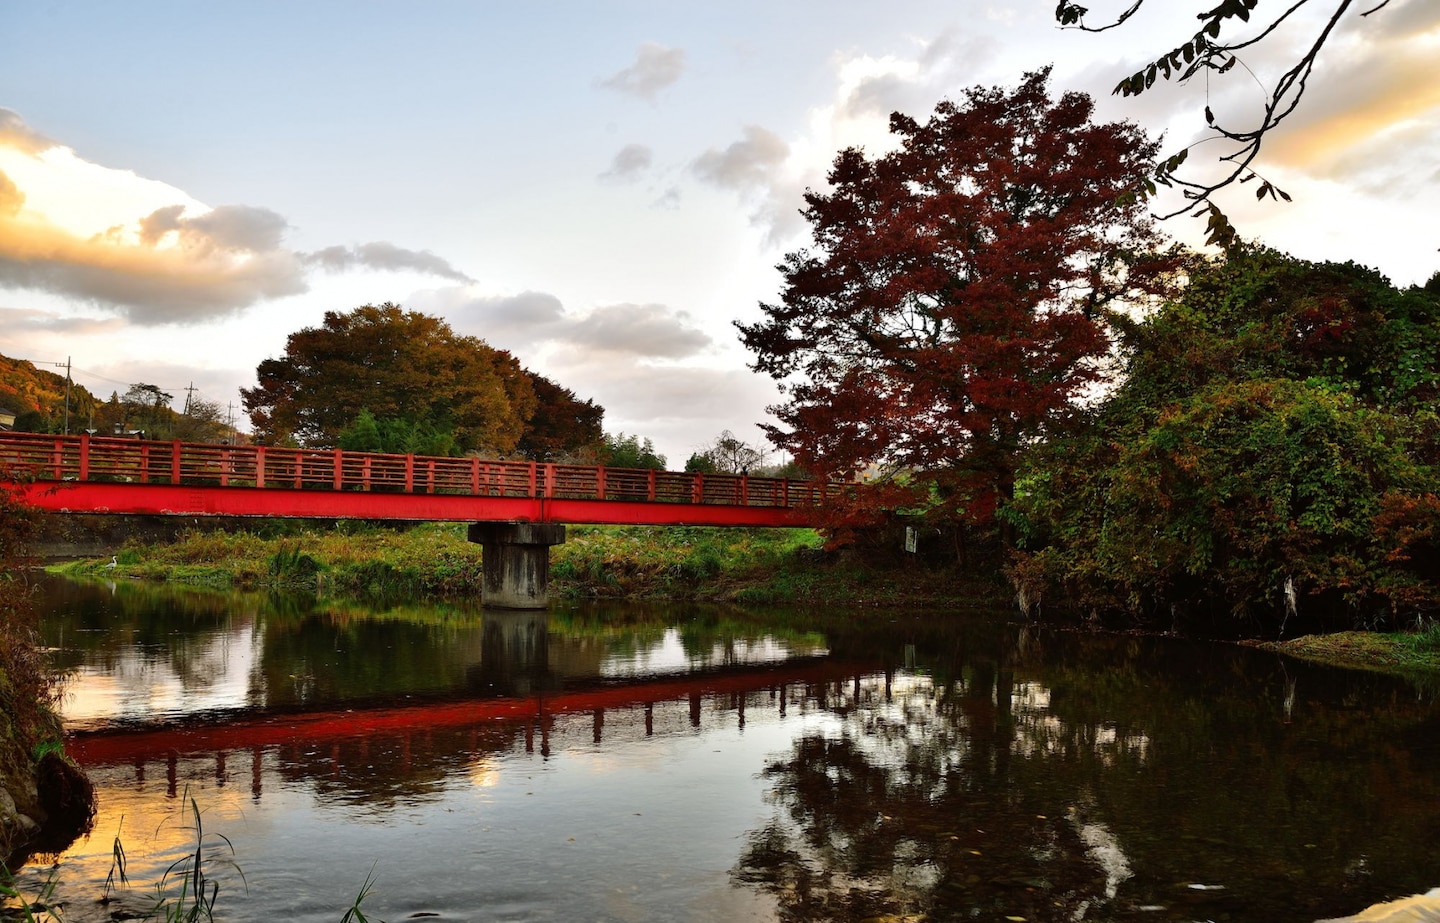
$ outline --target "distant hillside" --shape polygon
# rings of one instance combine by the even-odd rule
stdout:
[[[174,397],[149,384],[135,383],[122,394],[113,391],[107,400],[99,399],[81,385],[71,383],[69,403],[69,432],[74,434],[89,430],[105,435],[118,433],[142,433],[146,438],[177,439],[194,442],[231,442],[236,436],[235,430],[227,424],[219,404],[198,398],[190,399],[187,413],[178,412],[170,407]],[[26,432],[59,433],[65,430],[66,380],[64,375],[42,368],[36,368],[30,361],[13,359],[0,355],[0,407],[16,414],[13,430]]]
[[[14,429],[33,432],[57,432],[63,430],[66,384],[65,376],[46,369],[37,369],[30,361],[13,359],[0,355],[0,407],[17,414]],[[70,411],[73,431],[83,428],[91,410],[98,402],[86,388],[72,383],[70,391]]]

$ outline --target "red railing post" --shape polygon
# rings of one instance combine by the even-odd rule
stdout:
[[[405,481],[404,492],[409,493],[414,493],[414,455],[407,453],[405,457]]]
[[[173,439],[171,449],[171,477],[170,482],[173,484],[179,484],[181,480],[180,474],[181,470],[181,442]]]
[[[293,485],[297,490],[303,486],[303,474],[304,456],[302,450],[293,450],[294,467],[293,480]]]
[[[255,487],[260,488],[265,487],[265,461],[266,455],[264,446],[258,446],[254,448],[255,456]]]
[[[58,437],[53,441],[52,457],[53,479],[57,481],[63,480],[63,454],[64,448],[62,437]]]
[[[528,492],[527,496],[531,498],[537,498],[537,465],[534,461],[528,462]]]
[[[787,508],[791,507],[789,493],[790,480],[787,478],[781,481],[781,506]]]
[[[149,483],[149,445],[141,443],[141,450],[140,475],[140,483]]]
[[[339,491],[343,489],[343,450],[336,448],[333,454],[333,489]]]
[[[436,489],[436,461],[433,459],[429,459],[426,464],[427,476],[426,492],[433,494]]]
[[[742,474],[739,485],[740,489],[740,505],[744,506],[748,506],[749,492],[748,474]]]
[[[362,462],[362,490],[368,493],[371,489],[372,458],[367,455]]]
[[[695,473],[692,488],[692,502],[696,504],[703,504],[704,500],[704,475],[700,472]]]
[[[83,433],[80,437],[79,470],[78,476],[80,481],[87,481],[89,476],[89,461],[90,443],[91,437],[89,433]]]
[[[478,456],[471,457],[471,495],[479,495],[480,464]]]
[[[601,465],[596,467],[596,499],[601,500],[606,499],[607,489],[607,470],[605,466]]]
[[[229,483],[229,476],[232,471],[232,451],[228,449],[222,449],[220,454],[219,475],[219,483],[221,487],[226,487]]]
[[[648,470],[647,483],[647,500],[650,502],[656,502],[657,484],[657,477],[656,470],[652,468]]]

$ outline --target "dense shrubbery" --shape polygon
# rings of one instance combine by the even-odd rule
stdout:
[[[1163,627],[1228,627],[1262,633],[1307,627],[1407,627],[1433,619],[1440,604],[1435,526],[1440,509],[1440,429],[1433,407],[1440,390],[1440,296],[1426,288],[1396,289],[1376,272],[1350,264],[1312,264],[1257,247],[1243,247],[1216,261],[1196,260],[1185,296],[1125,330],[1126,375],[1083,433],[1045,445],[1030,455],[1010,517],[1022,537],[1013,575],[1027,603],[1044,599],[1103,617],[1116,613]]]
[[[0,706],[0,732],[6,741],[14,740],[27,752],[47,739],[57,737],[58,726],[51,707],[55,692],[54,683],[35,644],[34,615],[29,598],[30,589],[24,575],[28,539],[35,526],[35,516],[32,510],[16,502],[8,491],[0,487]]]

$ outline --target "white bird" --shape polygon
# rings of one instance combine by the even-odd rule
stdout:
[[[112,555],[112,561],[103,566],[107,569],[113,569],[117,567],[118,561],[116,556]]]

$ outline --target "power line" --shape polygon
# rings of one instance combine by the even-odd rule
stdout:
[[[128,388],[137,382],[114,379],[86,369],[71,366],[69,361],[54,361],[21,357],[3,357],[16,362],[26,362],[34,366],[51,366],[70,369],[74,372],[82,373],[89,377],[101,380],[111,384],[124,385]],[[182,391],[188,389],[178,386],[163,386],[155,385],[163,391]]]

